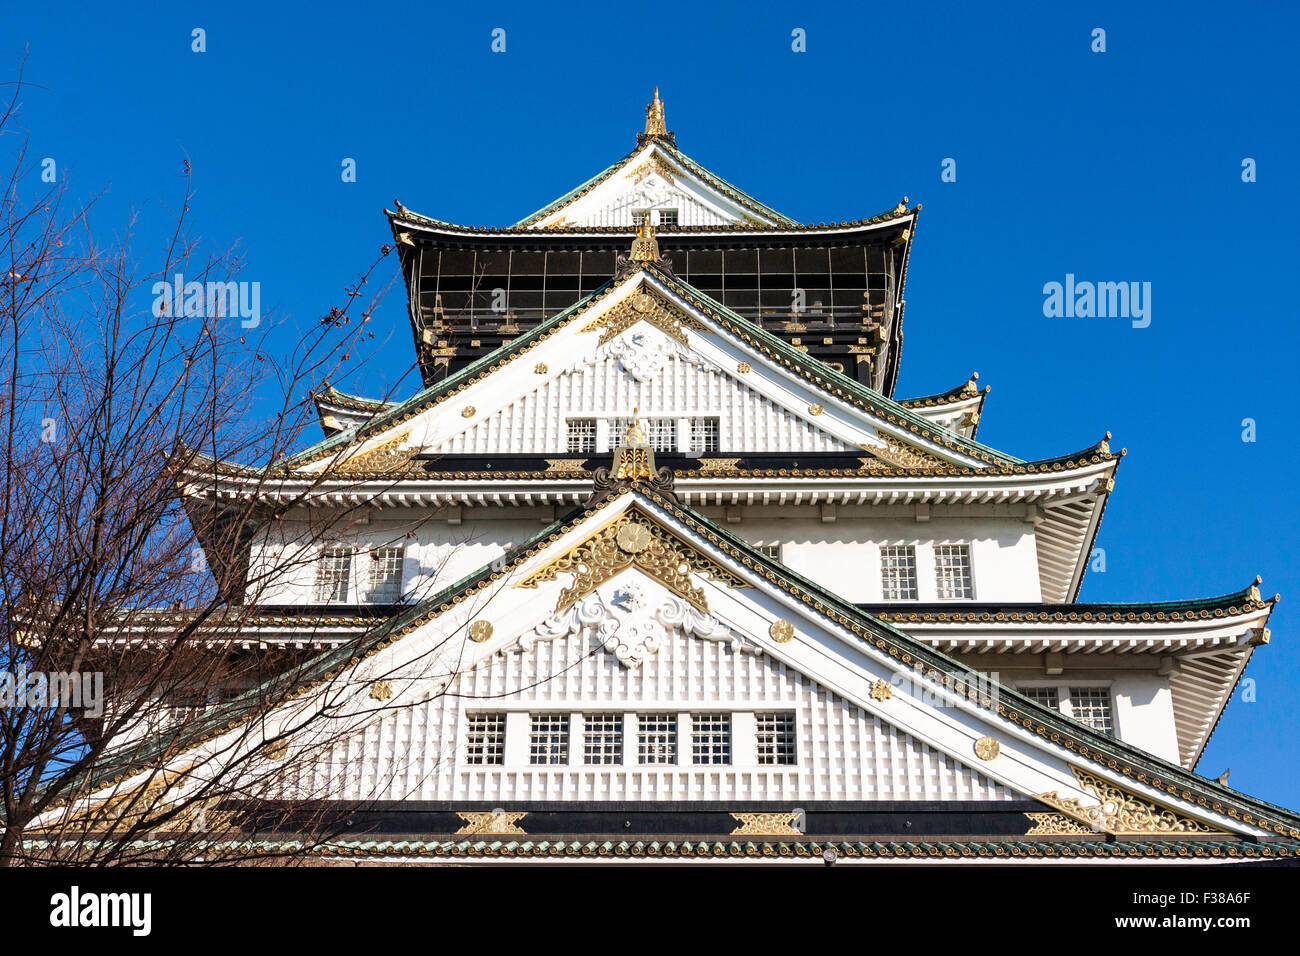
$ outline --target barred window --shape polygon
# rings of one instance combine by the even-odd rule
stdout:
[[[720,419],[715,417],[696,417],[690,419],[690,431],[691,451],[698,453],[719,451],[720,441]]]
[[[756,546],[756,550],[768,557],[779,561],[781,557],[781,544],[769,544],[767,545],[760,545]]]
[[[505,715],[501,713],[467,714],[466,721],[466,763],[472,765],[500,765],[504,764],[505,740]]]
[[[1100,732],[1113,736],[1113,720],[1111,694],[1107,687],[1069,687],[1069,704],[1074,718]]]
[[[678,224],[678,209],[660,209],[658,212],[660,226],[674,225]]]
[[[623,715],[620,713],[584,714],[584,764],[621,764],[623,751]]]
[[[315,586],[315,603],[326,603],[348,601],[351,574],[352,550],[345,546],[329,546],[322,551],[318,562]]]
[[[531,718],[530,763],[552,765],[568,763],[570,718],[567,714],[532,714]]]
[[[638,210],[632,212],[632,221],[634,226],[639,227],[643,224],[645,218],[646,212],[645,210]]]
[[[394,603],[401,598],[404,547],[399,545],[377,547],[370,551],[370,566],[368,600],[372,603]]]
[[[692,714],[692,759],[694,764],[731,764],[731,715],[723,713]]]
[[[884,600],[914,600],[918,598],[915,547],[908,545],[882,546],[880,551],[882,580],[882,594]]]
[[[791,713],[756,714],[757,728],[757,755],[759,765],[792,765],[796,763],[796,733],[795,716]]]
[[[675,764],[677,760],[677,714],[639,714],[638,719],[638,758],[640,764]]]
[[[1044,706],[1059,712],[1061,708],[1058,687],[1027,687],[1018,689],[1023,695]]]
[[[967,544],[935,545],[937,596],[941,599],[967,599],[973,597],[970,549]]]
[[[570,453],[591,454],[596,452],[596,420],[591,418],[584,419],[568,419],[567,424],[567,449]]]
[[[164,700],[168,713],[169,722],[173,724],[181,724],[197,718],[207,710],[207,693],[204,689],[184,688],[174,688],[165,696]]]

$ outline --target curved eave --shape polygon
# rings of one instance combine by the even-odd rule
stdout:
[[[655,227],[655,234],[661,240],[670,240],[675,237],[732,237],[749,235],[767,237],[795,237],[806,235],[827,239],[907,225],[915,219],[918,206],[901,212],[894,210],[866,219],[817,224],[763,225],[750,222],[741,222],[725,225]],[[451,238],[490,238],[496,236],[519,238],[577,239],[604,236],[630,241],[638,234],[635,226],[566,226],[546,229],[473,226],[442,221],[412,213],[408,208],[398,213],[384,209],[396,238],[410,229]]]
[[[319,392],[313,393],[312,398],[326,438],[361,425],[376,415],[396,406],[399,402],[371,399],[342,392],[329,386]]]
[[[976,436],[982,415],[982,407],[991,387],[977,388],[977,374],[960,386],[938,394],[908,399],[896,399],[900,405],[913,411],[940,426],[973,440]]]

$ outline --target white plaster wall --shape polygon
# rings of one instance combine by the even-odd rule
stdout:
[[[937,601],[933,545],[937,543],[970,543],[975,602],[1034,602],[1042,600],[1032,526],[1016,517],[941,517],[920,523],[913,517],[870,517],[872,508],[856,508],[857,514],[842,510],[834,523],[823,523],[816,508],[748,509],[740,522],[725,526],[753,544],[782,544],[781,559],[791,569],[850,601],[866,603],[882,602],[879,550],[882,545],[911,544],[916,548],[919,603]],[[407,546],[404,581],[406,592],[427,595],[481,568],[540,531],[550,520],[550,513],[520,508],[464,509],[462,525],[449,524],[446,511],[405,509],[373,518],[369,524],[334,528],[324,540],[349,540],[362,550],[381,544],[403,543]],[[311,603],[315,572],[315,555],[322,546],[321,525],[285,520],[254,548],[254,557],[288,566],[259,600],[263,603]],[[724,511],[714,518],[724,523]]]
[[[1112,690],[1116,734],[1123,740],[1175,764],[1180,763],[1171,691],[1168,678],[1149,672],[1121,673],[1113,677]]]
[[[754,544],[782,543],[781,561],[793,570],[852,602],[870,603],[883,601],[879,550],[882,545],[912,545],[916,548],[918,602],[937,602],[934,544],[965,543],[971,545],[973,600],[980,602],[1034,602],[1042,600],[1032,526],[1015,517],[938,518],[919,523],[914,517],[879,518],[839,516],[828,524],[815,515],[789,519],[761,517],[743,520],[730,528]]]
[[[494,509],[500,517],[493,520],[466,520],[461,524],[449,524],[445,513],[419,509],[405,509],[388,517],[375,517],[366,525],[337,526],[322,533],[320,524],[284,520],[253,546],[249,580],[256,575],[259,560],[283,568],[257,597],[259,604],[313,604],[317,557],[326,544],[349,542],[361,551],[380,545],[405,544],[403,591],[417,598],[428,596],[483,567],[537,533],[545,526],[536,518],[508,510]],[[354,599],[357,595],[356,576],[364,571],[365,563],[354,558]]]

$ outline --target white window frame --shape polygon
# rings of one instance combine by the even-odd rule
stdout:
[[[973,558],[973,548],[970,542],[954,541],[935,542],[932,546],[935,594],[938,601],[970,601],[975,599],[976,592],[975,588]],[[940,561],[940,549],[964,549],[966,578],[965,582],[967,594],[959,596],[945,596],[940,593],[943,589],[941,585],[941,572],[951,568],[941,568]]]
[[[366,602],[371,603],[399,603],[403,595],[406,548],[404,544],[387,543],[371,546],[367,552],[368,560]],[[392,573],[381,579],[377,576],[387,565],[382,562],[380,555],[395,552],[397,565],[391,569]],[[380,600],[379,585],[381,581],[386,584],[391,582],[394,588],[390,591],[386,591],[382,598],[391,594],[391,599]]]
[[[917,556],[917,546],[913,543],[903,543],[887,543],[879,545],[878,557],[880,564],[881,601],[894,602],[918,601],[920,597],[920,580]],[[886,583],[886,575],[888,571],[897,571],[897,568],[887,568],[886,563],[887,556],[886,551],[904,549],[910,556],[911,561],[910,566],[911,575],[910,580],[912,592],[911,596],[892,596],[887,592]]]
[[[755,763],[761,766],[798,766],[799,748],[798,742],[799,732],[798,712],[784,711],[760,711],[755,714]],[[788,726],[788,754],[785,753],[786,739],[784,733]],[[771,759],[764,759],[764,746],[769,749]],[[771,721],[776,725],[770,729],[764,729],[764,723]]]
[[[326,544],[318,553],[315,568],[316,576],[313,585],[313,604],[346,604],[352,600],[354,593],[354,569],[357,550],[351,545],[340,543]],[[326,561],[330,559],[344,557],[346,562],[340,577],[337,567],[326,570]],[[343,592],[341,597],[335,597],[339,582]],[[330,585],[329,590],[325,590],[326,584]]]
[[[529,714],[529,766],[546,767],[567,766],[573,758],[573,722],[571,714],[558,710],[539,710]],[[547,745],[546,755],[552,753],[552,741],[563,740],[563,760],[536,760],[539,735],[544,735],[543,743]],[[538,720],[547,718],[556,718],[549,725],[539,731]]]
[[[466,766],[485,767],[494,767],[505,766],[508,716],[503,711],[471,711],[464,714],[464,757],[463,762]],[[496,720],[499,726],[488,729],[497,736],[493,740],[485,732],[474,727],[475,722]],[[476,744],[479,749],[476,755],[471,749],[472,744]]]
[[[570,454],[597,454],[600,450],[600,432],[599,421],[596,417],[584,416],[576,416],[565,419],[566,435],[566,451]],[[575,437],[581,440],[582,445],[590,444],[590,448],[583,447],[575,448],[574,443]],[[576,434],[574,429],[575,425],[582,426]],[[590,433],[584,427],[590,424]]]

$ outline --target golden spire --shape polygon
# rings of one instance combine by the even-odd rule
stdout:
[[[656,262],[661,258],[651,219],[651,210],[645,209],[643,217],[637,237],[633,241],[630,253],[630,259],[634,262]]]
[[[639,445],[646,444],[646,436],[639,420],[639,408],[635,408],[633,418],[630,424],[626,427],[624,442],[630,445]]]
[[[658,87],[656,85],[653,99],[646,109],[645,135],[656,136],[666,135],[667,131],[664,110],[664,105],[659,95]]]

